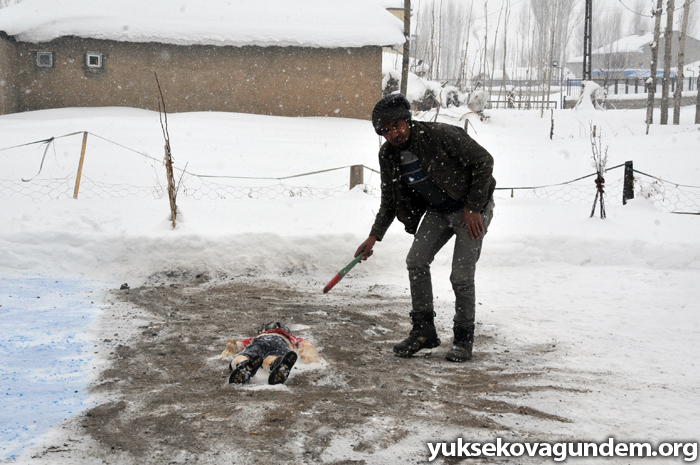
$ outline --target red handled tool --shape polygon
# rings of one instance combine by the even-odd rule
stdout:
[[[336,274],[328,283],[324,288],[323,291],[324,294],[329,292],[361,259],[363,254],[362,251],[357,257],[345,267]]]

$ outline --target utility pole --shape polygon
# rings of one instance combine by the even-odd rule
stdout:
[[[407,91],[409,67],[410,43],[410,26],[411,4],[410,0],[404,0],[404,30],[405,42],[403,47],[402,68],[402,75],[400,91],[405,97],[407,95]]]
[[[586,0],[585,6],[584,41],[583,64],[583,81],[592,79],[591,63],[592,57],[592,0]]]

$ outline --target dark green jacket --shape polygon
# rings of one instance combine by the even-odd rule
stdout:
[[[412,121],[409,150],[419,158],[421,165],[427,176],[450,196],[472,211],[482,211],[492,196],[497,183],[492,175],[494,158],[461,128],[456,126],[440,123]],[[379,162],[381,174],[381,204],[370,234],[381,240],[395,217],[404,224],[406,232],[414,235],[427,206],[424,199],[401,181],[399,150],[386,141],[379,151]]]

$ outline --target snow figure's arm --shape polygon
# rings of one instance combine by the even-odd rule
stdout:
[[[243,348],[242,343],[238,341],[234,338],[233,338],[227,343],[226,347],[219,357],[221,359],[225,359],[230,357],[240,352]]]
[[[299,347],[297,350],[298,353],[304,363],[315,363],[320,361],[320,357],[314,345],[308,340],[305,339],[300,342]]]

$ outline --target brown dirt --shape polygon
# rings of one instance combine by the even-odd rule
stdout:
[[[215,279],[185,274],[172,281],[155,277],[142,287],[113,292],[113,297],[139,309],[147,320],[133,339],[111,347],[110,364],[91,388],[103,401],[66,425],[74,442],[46,448],[32,456],[37,459],[63,456],[82,463],[337,463],[381,463],[381,452],[404,441],[451,440],[460,432],[479,430],[491,437],[519,433],[499,420],[512,414],[558,424],[569,420],[522,405],[523,399],[535,391],[562,389],[548,384],[536,369],[536,359],[556,349],[551,346],[529,347],[530,363],[517,366],[515,358],[520,356],[498,348],[498,341],[477,331],[474,360],[465,364],[452,364],[443,359],[452,338],[445,333],[442,346],[423,355],[407,359],[394,357],[391,346],[409,332],[408,299],[384,295],[377,288],[359,298],[334,290],[332,298],[283,281],[244,278]],[[277,319],[301,328],[296,334],[313,340],[326,364],[317,370],[294,370],[283,387],[227,385],[227,363],[216,358],[230,338],[251,336],[260,323]],[[426,462],[429,453],[423,443],[392,463]],[[365,459],[344,459],[336,447],[344,441]]]

